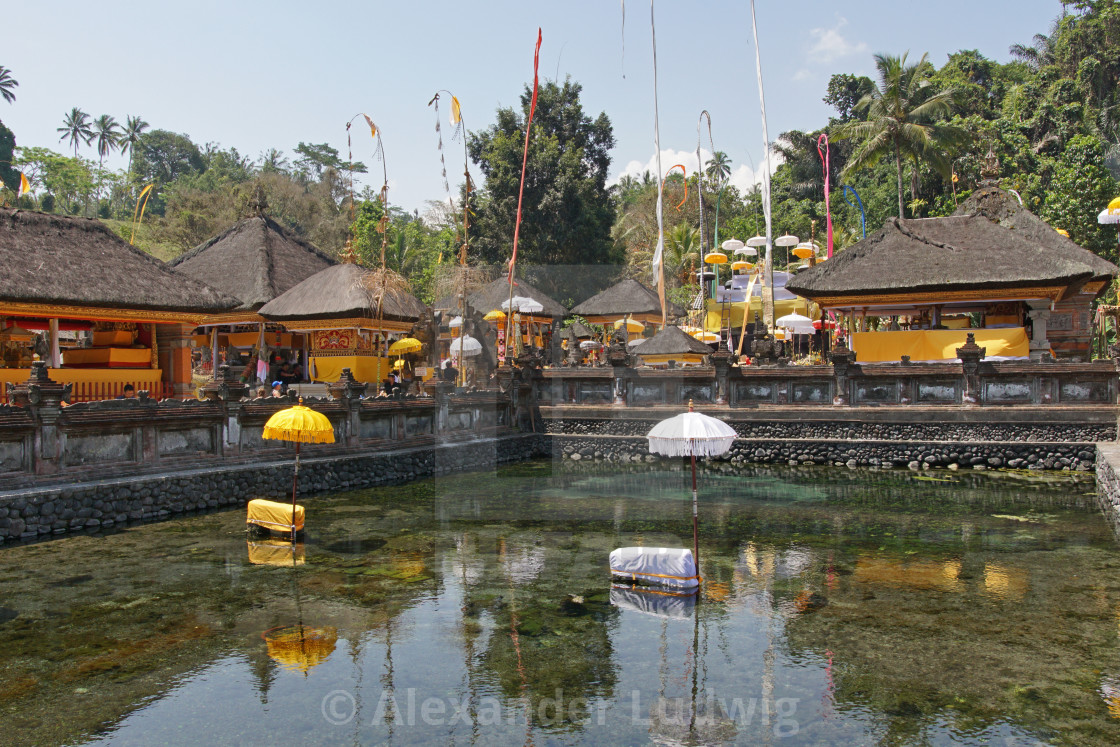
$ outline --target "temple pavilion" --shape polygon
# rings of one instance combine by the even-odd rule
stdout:
[[[206,316],[199,325],[201,334],[195,336],[193,343],[204,350],[203,372],[210,372],[211,361],[223,357],[235,369],[262,347],[287,360],[297,359],[305,378],[307,373],[309,342],[307,335],[293,334],[275,323],[270,323],[258,313],[263,306],[304,280],[339,262],[285,228],[259,210],[257,214],[244,219],[169,263],[176,271],[213,287],[241,301],[234,309]]]
[[[191,391],[191,355],[188,332],[205,316],[234,308],[238,300],[199,282],[176,274],[161,261],[129,245],[98,220],[0,208],[0,338],[3,350],[0,384],[27,381],[31,361],[37,358],[48,362],[53,380],[74,384],[74,400],[118,396],[126,384],[151,391],[153,396],[183,396]]]
[[[991,358],[1089,360],[1092,302],[1107,290],[1120,268],[1080,247],[1021,206],[1014,197],[991,184],[975,192],[953,216],[912,220],[890,219],[882,229],[842,251],[826,263],[801,271],[788,282],[787,289],[847,318],[850,342],[859,362],[899,361],[904,354],[914,361],[956,359],[955,350],[970,332]]]

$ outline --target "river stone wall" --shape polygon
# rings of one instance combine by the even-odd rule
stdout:
[[[1095,465],[1096,445],[1090,442],[1046,443],[1008,440],[1000,441],[854,441],[837,439],[774,439],[738,438],[729,452],[713,461],[728,461],[736,464],[753,463],[823,464],[856,467],[979,469],[998,468],[1048,470],[1090,471]],[[647,439],[632,436],[571,435],[553,434],[553,457],[572,461],[595,460],[622,462],[653,461],[661,458],[649,454]]]
[[[1109,520],[1118,538],[1120,538],[1120,475],[1120,443],[1102,443],[1097,445],[1097,458],[1096,469],[1098,502]]]
[[[255,498],[286,500],[291,496],[293,465],[291,458],[266,462],[184,470],[159,475],[100,480],[81,484],[0,492],[0,542],[111,526],[134,521],[159,520],[182,512],[245,504]],[[455,442],[395,451],[320,457],[314,456],[314,446],[309,447],[301,461],[298,493],[305,495],[397,483],[549,455],[547,439],[533,434]]]

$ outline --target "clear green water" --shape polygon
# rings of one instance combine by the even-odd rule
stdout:
[[[1119,744],[1120,736],[1120,550],[1084,479],[1016,475],[889,472],[767,467],[703,472],[701,483],[703,595],[700,602],[615,590],[607,580],[607,552],[625,544],[689,546],[688,472],[676,465],[619,468],[539,462],[408,485],[308,499],[308,534],[302,566],[251,564],[240,510],[206,514],[114,532],[0,549],[0,742],[7,744],[576,744]],[[308,632],[286,650],[261,634],[302,621]]]

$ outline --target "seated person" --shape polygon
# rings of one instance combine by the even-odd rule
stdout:
[[[132,399],[137,397],[136,393],[135,388],[133,384],[125,384],[123,389],[123,393],[115,399]]]
[[[284,361],[280,366],[277,378],[282,382],[285,389],[293,383],[299,382],[299,375],[290,361]]]
[[[259,386],[256,390],[254,400],[263,400],[267,398],[267,391],[265,387]]]
[[[283,397],[283,383],[278,380],[272,382],[272,389],[271,396],[275,398]]]
[[[382,383],[382,391],[387,395],[392,393],[392,389],[396,385],[391,376],[387,376]]]

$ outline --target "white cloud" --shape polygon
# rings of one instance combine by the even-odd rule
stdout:
[[[793,81],[802,81],[810,79],[812,76],[808,69],[802,68],[796,72],[793,76]]]
[[[670,149],[661,149],[661,159],[662,177],[674,164],[682,164],[686,169],[688,176],[693,175],[697,169],[696,151],[682,151]],[[622,172],[608,183],[612,186],[618,183],[622,176],[628,175],[639,178],[647,171],[652,175],[656,174],[657,168],[656,155],[651,155],[647,162],[643,163],[637,160],[629,161]],[[701,148],[701,160],[706,163],[711,158],[712,154],[710,150]]]
[[[741,193],[746,193],[762,182],[762,172],[745,163],[732,168],[728,182],[739,189]],[[661,154],[662,173],[665,174],[675,163],[684,165],[690,178],[697,170],[696,151],[682,151],[670,149],[662,149]],[[628,175],[639,179],[647,171],[652,175],[657,171],[656,156],[652,155],[645,163],[632,159],[619,174],[607,183],[611,186],[617,184],[622,177]],[[783,162],[780,155],[771,153],[769,158],[771,173]],[[712,156],[709,150],[701,148],[701,159],[705,164]]]
[[[848,23],[845,18],[839,17],[837,25],[832,28],[815,28],[810,30],[810,36],[814,41],[808,52],[810,59],[814,62],[828,64],[840,59],[869,52],[869,47],[866,42],[852,42],[845,38],[841,31]]]

